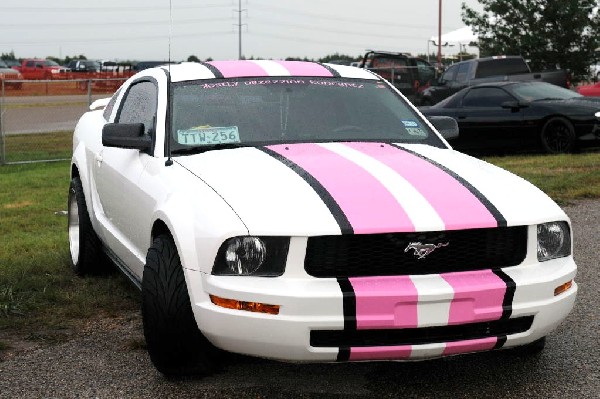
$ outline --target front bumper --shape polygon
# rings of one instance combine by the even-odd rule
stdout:
[[[573,279],[576,273],[576,266],[571,256],[541,263],[529,258],[522,265],[503,269],[498,274],[507,277],[508,285],[490,271],[466,272],[456,274],[350,279],[355,295],[354,309],[349,312],[348,293],[343,291],[346,283],[330,278],[315,278],[299,273],[287,273],[277,278],[222,277],[186,269],[186,275],[194,312],[200,330],[214,345],[227,351],[287,361],[326,362],[349,360],[397,360],[424,359],[456,354],[524,345],[547,335],[565,319],[573,307],[577,291],[576,284],[560,295],[554,296],[555,288]],[[420,340],[415,344],[408,342],[397,344],[387,341],[384,346],[371,344],[350,346],[345,343],[329,346],[311,346],[311,331],[377,331],[384,334],[386,330],[412,329],[418,333],[434,327],[461,326],[468,332],[470,326],[527,318],[532,320],[531,326],[522,332],[504,335],[492,329],[488,335],[439,342]],[[215,305],[211,302],[209,294],[224,298],[280,305],[280,314],[274,315],[227,309]]]

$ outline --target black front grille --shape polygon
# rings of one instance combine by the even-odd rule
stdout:
[[[309,237],[305,262],[305,269],[308,274],[315,277],[346,277],[435,274],[506,267],[520,264],[525,259],[527,248],[527,226],[476,229],[418,233],[398,233]],[[410,243],[418,243],[425,244],[441,245],[432,252],[420,259],[415,254],[415,250],[407,249]]]
[[[478,323],[444,326],[401,329],[366,330],[345,331],[341,330],[315,330],[310,333],[310,343],[312,347],[366,347],[412,345],[446,342],[450,342],[508,335],[524,332],[530,329],[533,321],[533,316],[527,316],[518,318]]]

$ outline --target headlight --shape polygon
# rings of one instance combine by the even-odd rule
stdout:
[[[289,246],[289,237],[267,237],[241,236],[231,238],[225,241],[221,246],[218,252],[212,272],[213,275],[263,276],[264,277],[273,277],[282,275],[285,269],[285,265]]]
[[[538,261],[544,261],[567,256],[571,254],[571,239],[569,225],[565,222],[551,222],[549,223],[539,224],[537,227],[537,253]]]

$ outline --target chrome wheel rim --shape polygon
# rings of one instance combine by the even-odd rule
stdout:
[[[75,195],[70,195],[69,198],[68,221],[68,233],[70,250],[71,258],[73,265],[76,265],[79,257],[79,218],[78,207]]]
[[[554,122],[552,125],[548,126],[546,137],[546,142],[549,148],[554,152],[559,153],[566,152],[569,146],[570,141],[569,136],[569,131],[568,127],[561,122]]]

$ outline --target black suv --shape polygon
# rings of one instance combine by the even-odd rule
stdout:
[[[435,69],[430,63],[423,59],[415,57],[405,53],[388,52],[382,51],[367,50],[359,66],[371,70],[384,78],[390,82],[404,94],[410,101],[415,102],[421,92],[432,84],[436,77]]]

